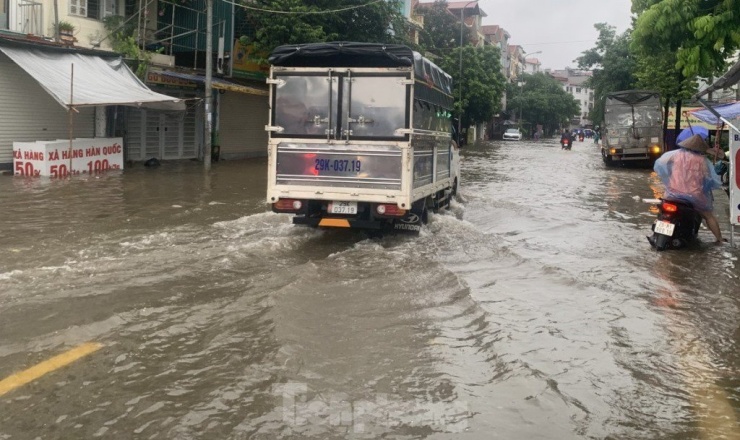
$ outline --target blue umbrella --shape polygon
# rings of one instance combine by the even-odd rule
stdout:
[[[701,136],[705,141],[709,135],[709,130],[702,126],[694,126],[696,127],[691,127],[683,129],[676,139],[676,143],[679,143],[687,139],[693,135],[697,134]]]

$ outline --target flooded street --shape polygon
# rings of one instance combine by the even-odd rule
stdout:
[[[395,236],[373,239],[347,230],[315,230],[291,225],[290,216],[268,213],[265,198],[266,161],[218,162],[208,175],[197,162],[167,163],[155,170],[137,166],[124,172],[59,180],[0,177],[0,380],[88,342],[101,344],[98,350],[0,396],[0,439],[144,438],[171,439],[491,439],[740,439],[740,250],[710,244],[714,238],[705,227],[699,233],[703,243],[689,250],[655,253],[645,238],[656,215],[639,199],[660,196],[663,187],[650,169],[605,169],[596,146],[587,140],[567,152],[556,143],[492,142],[463,150],[461,194],[450,211],[435,215],[419,237]],[[717,190],[715,207],[724,233],[729,237],[727,196]]]

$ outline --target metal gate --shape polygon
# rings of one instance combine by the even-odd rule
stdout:
[[[134,161],[146,160],[150,158],[169,160],[197,158],[199,149],[196,108],[191,106],[184,111],[176,112],[146,109],[128,109],[127,116],[126,159]]]

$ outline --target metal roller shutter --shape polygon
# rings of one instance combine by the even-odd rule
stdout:
[[[224,159],[232,159],[261,156],[266,156],[268,139],[265,127],[268,122],[268,97],[227,91],[219,96],[220,100],[219,106],[220,114],[219,122],[220,156]]]
[[[0,52],[0,113],[0,167],[12,166],[12,141],[27,141],[65,139],[69,138],[68,112],[58,103],[28,74],[5,55]],[[87,138],[94,137],[95,129],[95,108],[82,108],[74,117],[74,138]]]
[[[131,108],[127,110],[126,117],[127,132],[126,143],[126,159],[134,161],[142,161],[154,158],[169,160],[197,158],[199,149],[199,105],[189,105],[185,111],[167,111]]]

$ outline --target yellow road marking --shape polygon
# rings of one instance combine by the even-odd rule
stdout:
[[[102,344],[94,342],[88,342],[61,354],[40,363],[23,371],[14,374],[0,381],[0,396],[41,377],[51,372],[61,368],[73,362],[102,348]]]

